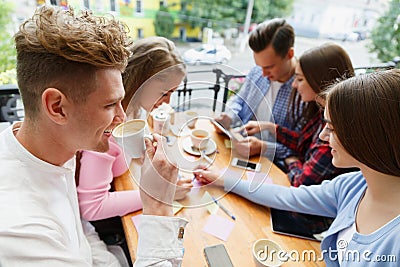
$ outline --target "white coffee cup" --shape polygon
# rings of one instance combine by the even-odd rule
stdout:
[[[274,266],[281,266],[283,263],[279,257],[280,257],[282,249],[279,244],[271,240],[267,239],[260,239],[254,242],[252,250],[253,258],[255,262],[257,267]]]
[[[196,111],[190,110],[188,110],[184,112],[184,114],[185,120],[189,128],[194,128],[197,121],[198,113]]]
[[[207,148],[209,142],[210,136],[208,131],[200,129],[195,129],[191,131],[191,135],[190,135],[192,143],[192,147],[196,150],[203,150]]]
[[[119,125],[113,130],[112,134],[116,141],[122,148],[125,154],[133,158],[140,158],[142,155],[145,148],[144,138],[148,138],[153,140],[152,135],[145,134],[146,122],[141,119],[132,119],[134,120],[127,121]]]
[[[157,133],[161,135],[166,134],[169,132],[170,126],[170,117],[168,113],[162,112],[158,112],[160,113],[156,113],[152,116],[153,118],[153,132]]]

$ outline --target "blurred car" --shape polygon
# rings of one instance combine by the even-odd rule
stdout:
[[[231,58],[231,52],[223,45],[204,44],[199,47],[187,50],[183,55],[183,60],[188,64],[217,64],[223,63],[224,64],[228,62]]]
[[[360,37],[359,33],[351,31],[346,31],[348,32],[334,32],[327,35],[326,37],[329,39],[335,40],[346,41],[354,42],[362,40]]]
[[[370,37],[370,31],[368,29],[362,28],[357,28],[352,31],[357,34],[358,34],[358,40],[361,41],[359,40],[364,40]]]

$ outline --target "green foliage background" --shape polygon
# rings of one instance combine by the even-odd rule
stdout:
[[[10,32],[9,25],[11,21],[11,13],[13,10],[13,5],[9,2],[4,1],[0,0],[0,84],[11,83],[15,82],[15,76],[12,74],[15,73],[16,59],[16,53],[15,48],[14,41]]]
[[[161,36],[166,38],[170,38],[171,37],[174,30],[174,19],[166,7],[160,7],[160,9],[156,14],[154,24],[156,35]]]
[[[183,21],[191,23],[193,27],[197,26],[204,27],[211,27],[214,29],[236,27],[239,25],[243,25],[246,15],[248,0],[205,0],[201,1],[191,0],[182,1],[185,7],[181,12],[183,19]],[[291,13],[293,6],[293,0],[254,0],[254,5],[252,15],[251,22],[259,23],[267,19],[270,19],[276,17],[285,17]]]
[[[388,9],[384,15],[378,19],[376,26],[371,33],[371,39],[372,43],[369,48],[371,52],[375,52],[377,56],[381,61],[386,62],[391,60],[395,57],[400,55],[400,0],[392,0]]]

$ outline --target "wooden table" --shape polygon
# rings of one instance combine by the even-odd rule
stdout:
[[[224,194],[223,189],[207,186],[192,191],[181,203],[192,207],[182,209],[176,216],[185,218],[190,221],[186,228],[184,241],[185,253],[182,266],[186,267],[207,266],[203,253],[204,247],[222,243],[226,248],[234,266],[242,267],[255,266],[252,256],[252,245],[257,239],[267,238],[279,243],[284,250],[289,251],[295,250],[301,254],[305,250],[314,251],[319,258],[320,252],[320,243],[303,239],[276,234],[271,231],[269,208],[251,202],[233,193],[228,193],[218,201],[236,216],[235,225],[227,241],[223,241],[207,233],[202,230],[210,215],[204,206],[194,207],[206,189],[212,196],[219,196]],[[232,168],[232,170],[241,171],[241,169],[229,167],[230,159],[236,155],[232,150],[225,147],[224,142],[225,137],[215,133],[212,125],[207,121],[198,121],[195,127],[209,130],[218,147],[218,152],[209,156],[216,159],[214,164],[221,168]],[[259,161],[262,165],[261,171],[267,173],[273,179],[274,183],[289,186],[287,176],[267,159],[263,157],[252,157],[251,161]],[[136,258],[135,250],[137,245],[137,233],[131,218],[134,215],[142,213],[139,211],[122,217],[125,232],[132,260]],[[129,190],[137,188],[133,178],[127,173],[113,180],[116,190]],[[292,262],[288,261],[282,266],[326,266],[322,261],[312,262]],[[138,175],[136,163],[132,163],[131,168],[133,175]],[[220,208],[217,215],[230,219]],[[183,176],[194,177],[188,172],[183,172]],[[180,149],[178,141],[173,149]],[[187,157],[187,153],[183,152],[183,156]],[[193,156],[188,159],[194,160]]]

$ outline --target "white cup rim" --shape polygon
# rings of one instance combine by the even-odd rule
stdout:
[[[131,119],[133,120],[126,121],[120,124],[113,129],[112,134],[115,137],[120,138],[137,135],[141,133],[145,128],[146,124],[146,121],[142,119]],[[143,124],[142,128],[139,130],[135,132],[129,133],[124,133],[124,131],[120,131],[123,133],[121,135],[117,135],[116,132],[120,129],[124,127],[128,124],[134,123],[136,122],[142,122]]]

